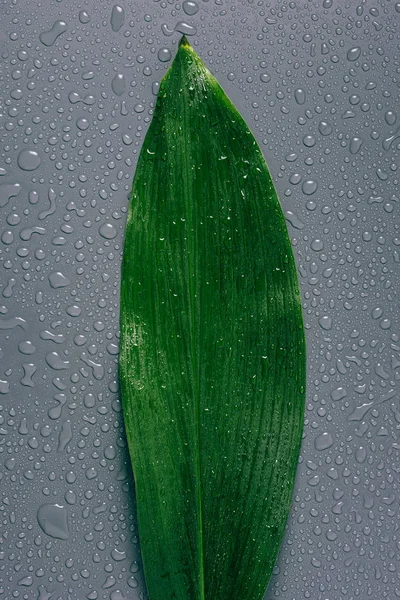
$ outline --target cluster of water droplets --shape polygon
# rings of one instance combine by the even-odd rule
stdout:
[[[400,598],[400,585],[396,577],[400,410],[399,403],[400,354],[398,304],[400,255],[398,177],[400,138],[396,68],[400,2],[268,2],[212,0],[156,1],[122,4],[41,2],[35,10],[12,0],[3,10],[6,35],[0,38],[0,92],[3,110],[0,135],[0,499],[0,598],[77,598],[121,600],[144,595],[131,474],[123,429],[117,374],[120,258],[128,198],[137,157],[154,109],[159,84],[174,55],[181,34],[185,34],[235,102],[255,134],[267,158],[285,212],[299,270],[309,356],[306,426],[293,507],[283,548],[267,598]]]

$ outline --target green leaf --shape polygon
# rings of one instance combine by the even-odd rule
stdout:
[[[261,151],[243,119],[184,37],[173,63],[161,83],[155,111],[137,164],[126,229],[121,284],[121,341],[120,372],[125,425],[135,480],[140,542],[150,600],[261,600],[275,563],[289,511],[302,433],[305,389],[305,341],[295,263],[281,207]]]

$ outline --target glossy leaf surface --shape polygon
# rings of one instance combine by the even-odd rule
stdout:
[[[140,542],[150,600],[260,600],[265,591],[278,553],[290,505],[303,427],[305,378],[305,342],[295,263],[281,207],[261,151],[240,114],[186,40],[182,39],[176,58],[161,84],[155,111],[137,164],[126,229],[121,284],[121,340],[120,373],[126,431],[135,480]]]

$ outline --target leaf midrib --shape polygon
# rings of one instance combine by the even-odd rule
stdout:
[[[199,600],[205,600],[205,586],[203,532],[203,517],[201,471],[200,428],[200,396],[198,374],[198,363],[196,353],[196,341],[195,303],[196,299],[195,286],[195,244],[196,240],[195,227],[193,220],[193,206],[190,202],[192,196],[193,190],[189,183],[189,176],[192,171],[190,164],[187,137],[183,134],[184,166],[184,188],[186,188],[186,204],[190,217],[187,222],[189,230],[188,235],[188,265],[191,341],[190,347],[194,394],[194,410],[196,445],[196,465],[197,503],[198,511],[199,573],[200,595]],[[187,106],[184,102],[183,121],[183,132],[189,131],[187,113]],[[183,56],[181,60],[186,60]],[[182,46],[180,51],[183,53]]]

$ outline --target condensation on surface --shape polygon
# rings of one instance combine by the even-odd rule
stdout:
[[[287,532],[266,598],[326,600],[400,597],[400,583],[397,577],[399,491],[400,414],[399,397],[400,361],[399,325],[400,257],[398,170],[400,143],[398,74],[400,3],[381,1],[262,2],[211,0],[125,2],[5,1],[0,28],[0,389],[0,598],[54,598],[123,600],[146,597],[140,556],[133,487],[124,435],[118,386],[119,272],[128,198],[138,155],[153,112],[160,81],[174,57],[181,34],[185,34],[242,113],[263,150],[284,209],[298,267],[308,346],[308,386],[303,445]]]

